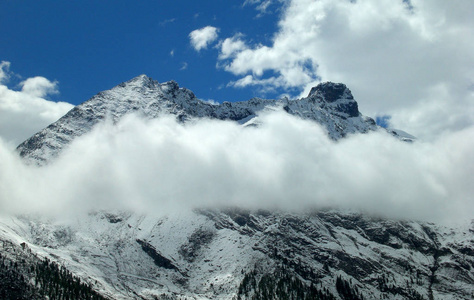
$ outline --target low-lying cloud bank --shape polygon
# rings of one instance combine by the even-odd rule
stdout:
[[[144,120],[132,115],[115,125],[105,122],[88,135],[78,138],[56,161],[42,168],[24,165],[15,153],[11,152],[4,142],[0,142],[0,210],[13,213],[42,212],[64,213],[97,209],[131,209],[139,212],[160,213],[175,209],[237,205],[250,208],[306,209],[331,206],[354,209],[385,216],[448,222],[472,219],[474,189],[472,182],[474,135],[474,127],[438,139],[431,143],[417,142],[413,144],[401,142],[382,132],[354,135],[337,142],[330,140],[319,125],[293,117],[280,111],[262,114],[263,125],[258,128],[244,128],[232,122],[204,120],[183,126],[168,116],[153,120]]]

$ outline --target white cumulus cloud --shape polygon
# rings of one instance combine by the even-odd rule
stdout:
[[[208,47],[208,45],[216,40],[218,36],[218,28],[211,26],[207,26],[193,31],[189,34],[189,36],[191,44],[196,51],[199,51]]]
[[[220,50],[219,59],[226,59],[235,56],[235,54],[239,53],[248,48],[244,41],[241,39],[243,36],[242,34],[238,34],[230,38],[227,38],[224,40],[219,44]]]
[[[345,0],[291,0],[286,3],[271,44],[251,44],[240,38],[239,42],[248,46],[235,51],[226,52],[223,47],[219,56],[219,66],[243,79],[239,83],[268,85],[270,81],[277,87],[288,89],[299,88],[302,95],[306,95],[311,87],[321,81],[343,82],[351,89],[363,113],[370,115],[392,115],[391,124],[424,139],[432,139],[444,132],[455,132],[473,124],[474,113],[473,108],[474,97],[472,87],[474,83],[474,38],[474,20],[471,13],[474,9],[474,1],[460,0],[455,4],[439,0],[428,1],[378,0],[349,1]]]
[[[37,76],[35,77],[29,78],[19,84],[22,86],[22,92],[32,96],[41,98],[49,95],[58,93],[57,86],[57,82],[52,82],[45,78],[41,76]]]

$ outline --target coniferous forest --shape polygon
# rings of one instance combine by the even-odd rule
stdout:
[[[51,261],[47,258],[41,258],[31,253],[31,250],[23,243],[19,246],[7,241],[2,241],[2,252],[0,252],[0,299],[29,299],[86,300],[98,300],[107,299],[92,289],[90,285],[82,281],[63,266]]]

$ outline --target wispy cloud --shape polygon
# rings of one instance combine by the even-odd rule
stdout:
[[[160,26],[164,26],[170,23],[174,23],[176,20],[176,18],[169,18],[171,19],[166,19],[162,21],[158,24],[160,24]]]
[[[247,6],[248,5],[255,6],[255,9],[260,12],[259,13],[257,16],[257,17],[261,17],[269,12],[268,10],[270,6],[275,2],[277,1],[271,0],[245,0],[243,4],[243,6]]]
[[[9,73],[9,68],[11,64],[10,62],[6,61],[1,61],[0,64],[0,84],[8,80],[9,76],[8,71]]]
[[[188,67],[188,63],[187,62],[183,62],[181,66],[180,70],[186,70]]]

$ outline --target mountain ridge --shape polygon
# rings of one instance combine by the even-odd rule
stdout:
[[[96,210],[84,212],[66,221],[59,218],[30,215],[0,216],[0,277],[15,286],[26,287],[28,294],[57,300],[55,289],[66,292],[71,280],[87,296],[96,293],[98,298],[119,299],[183,299],[187,300],[218,299],[305,299],[334,300],[363,299],[410,299],[414,300],[455,299],[472,299],[474,295],[474,225],[456,228],[420,221],[385,218],[341,209],[306,209],[300,212],[239,207],[215,208],[204,207],[192,208],[184,204],[178,210],[160,215],[115,210]],[[107,120],[116,123],[132,112],[150,120],[169,114],[182,124],[203,118],[236,122],[244,127],[260,126],[259,113],[266,109],[279,109],[294,116],[320,124],[332,140],[337,141],[349,135],[381,130],[372,119],[361,114],[350,90],[344,84],[327,82],[314,87],[306,97],[297,100],[253,98],[243,102],[226,102],[214,105],[198,99],[192,91],[181,87],[174,81],[160,83],[144,75],[140,75],[109,90],[101,92],[73,109],[62,118],[20,145],[17,150],[24,159],[33,163],[44,164],[54,160],[74,139],[89,132],[98,124]],[[54,289],[49,287],[48,279],[37,271],[40,265],[52,266],[70,280]],[[15,289],[3,286],[0,280],[0,296],[17,295]],[[401,131],[388,132],[402,140],[408,135]],[[62,277],[52,272],[51,278]]]
[[[125,114],[136,113],[146,118],[157,118],[163,114],[170,114],[175,116],[178,121],[183,123],[196,118],[207,118],[232,121],[238,122],[245,126],[255,126],[258,122],[258,113],[267,107],[280,108],[292,115],[316,122],[323,126],[331,139],[338,140],[349,134],[364,133],[380,129],[372,118],[364,116],[359,112],[357,103],[354,99],[351,92],[344,84],[327,82],[314,87],[307,97],[295,100],[281,99],[275,100],[269,99],[253,98],[247,101],[235,102],[225,102],[215,105],[199,100],[192,91],[185,88],[180,88],[177,82],[171,81],[160,83],[145,75],[140,75],[109,90],[100,92],[85,102],[75,107],[61,118],[22,143],[17,147],[17,151],[24,160],[31,163],[42,165],[56,157],[72,140],[90,131],[97,124],[107,119],[116,124]],[[402,140],[412,140],[401,136],[397,136]]]

